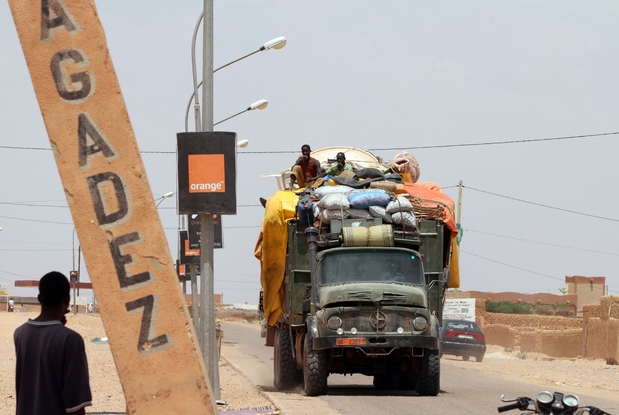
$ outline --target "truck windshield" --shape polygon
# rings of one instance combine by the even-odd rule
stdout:
[[[324,285],[354,282],[394,282],[420,285],[424,283],[422,263],[418,255],[409,251],[391,251],[349,250],[330,254],[324,256],[318,265],[319,284]]]

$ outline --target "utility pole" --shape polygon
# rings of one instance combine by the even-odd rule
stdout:
[[[461,211],[462,193],[463,183],[461,179],[459,182],[458,201],[457,217],[456,224],[459,226],[461,222]]]
[[[201,271],[200,288],[200,321],[199,342],[206,367],[216,400],[220,400],[220,392],[215,322],[214,295],[214,225],[212,212],[201,213],[201,242],[200,267]],[[213,0],[204,0],[203,31],[203,58],[202,115],[201,126],[203,132],[213,132],[213,105],[214,101],[213,74],[213,61],[214,57],[213,48],[213,35],[214,13]]]

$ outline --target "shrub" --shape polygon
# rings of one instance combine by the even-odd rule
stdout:
[[[548,307],[540,306],[538,308],[537,306],[535,313],[539,315],[552,315],[553,313]]]
[[[531,308],[528,304],[522,303],[515,303],[511,301],[501,301],[495,302],[488,300],[486,302],[486,311],[495,313],[516,314],[532,314]]]

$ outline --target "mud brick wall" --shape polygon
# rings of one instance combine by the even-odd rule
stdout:
[[[538,336],[541,340],[541,350],[534,350],[544,354],[555,357],[575,357],[583,355],[583,331],[580,329],[573,329],[571,330],[543,330],[539,331]]]
[[[619,361],[619,320],[612,318],[608,319],[590,318],[587,323],[585,330],[586,333],[585,356],[592,359],[603,358],[601,359],[612,358]]]
[[[485,325],[482,329],[484,332],[487,344],[499,345],[506,348],[514,348],[517,343],[519,335],[518,331],[514,329],[507,325],[499,324],[492,325]]]
[[[581,329],[583,324],[582,319],[578,318],[568,318],[557,316],[528,315],[516,314],[490,313],[486,312],[484,316],[484,322],[486,325],[501,324],[516,328],[533,328],[545,330],[570,329]]]
[[[520,332],[520,352],[533,352],[537,349],[541,348],[541,341],[539,347],[536,342],[537,340],[537,336],[535,331],[529,331],[525,332]]]

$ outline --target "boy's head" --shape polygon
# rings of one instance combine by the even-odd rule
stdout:
[[[70,297],[70,285],[67,277],[61,273],[56,271],[52,271],[44,275],[39,282],[39,292],[38,299],[42,306],[57,306],[65,303]]]

